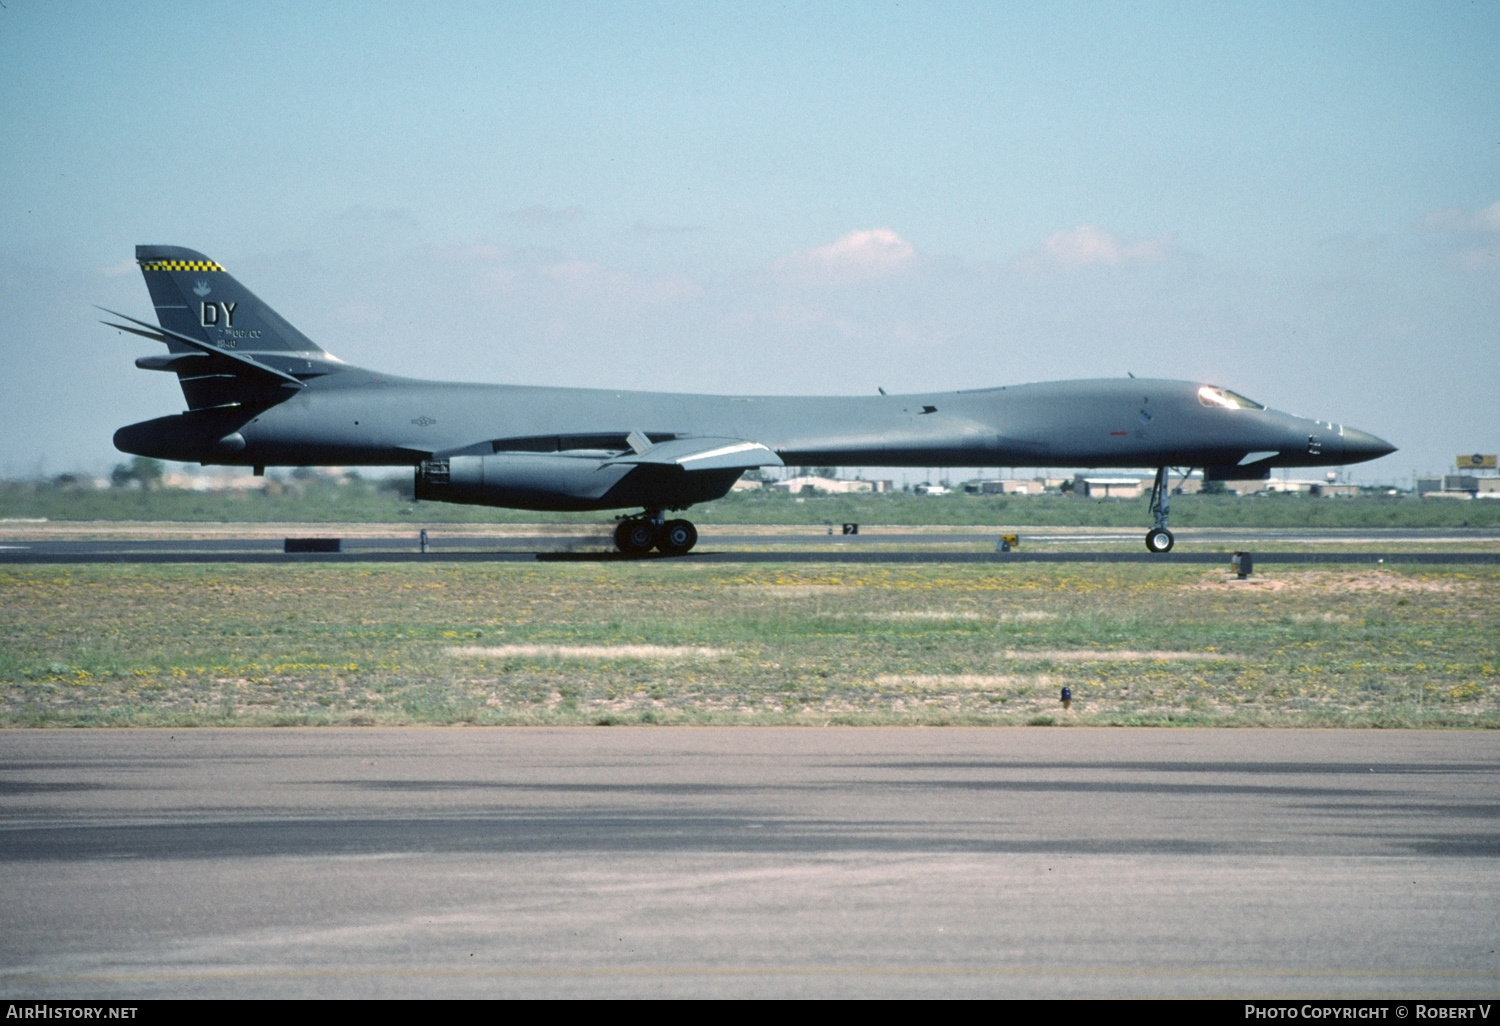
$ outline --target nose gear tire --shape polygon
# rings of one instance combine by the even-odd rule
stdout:
[[[1173,534],[1165,528],[1154,528],[1146,534],[1146,548],[1153,553],[1163,553],[1170,552],[1174,544]]]

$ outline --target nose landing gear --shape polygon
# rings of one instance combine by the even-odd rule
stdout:
[[[1155,553],[1165,553],[1171,551],[1174,544],[1174,537],[1167,527],[1170,510],[1169,499],[1169,471],[1165,465],[1157,469],[1155,480],[1153,484],[1149,508],[1153,518],[1154,526],[1146,535],[1145,541],[1148,551]]]
[[[644,513],[621,520],[613,537],[620,552],[630,557],[642,557],[655,548],[666,556],[684,555],[695,546],[698,535],[693,523],[683,519],[663,520],[661,510],[648,510]]]

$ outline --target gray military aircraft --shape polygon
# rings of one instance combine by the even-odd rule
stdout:
[[[124,427],[113,441],[123,452],[177,461],[265,468],[270,465],[413,465],[420,499],[550,511],[641,509],[621,519],[614,536],[621,552],[683,554],[694,546],[698,533],[689,521],[664,516],[722,496],[747,469],[788,464],[933,467],[940,466],[1156,467],[1146,545],[1153,552],[1169,552],[1169,468],[1204,468],[1206,480],[1267,478],[1271,468],[1336,465],[1376,459],[1396,448],[1367,432],[1275,411],[1226,389],[1200,382],[1127,378],[1037,383],[927,394],[819,397],[729,396],[435,382],[398,377],[350,366],[316,345],[201,252],[170,246],[138,246],[135,252],[156,310],[157,325],[112,311],[109,326],[166,344],[168,353],[138,358],[137,367],[177,373],[189,410]]]

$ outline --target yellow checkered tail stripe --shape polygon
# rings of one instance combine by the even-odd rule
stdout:
[[[158,260],[140,262],[142,269],[146,271],[178,271],[223,272],[225,268],[212,261]]]

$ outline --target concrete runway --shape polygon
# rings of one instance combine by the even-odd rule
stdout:
[[[0,984],[7,996],[648,996],[652,995],[1033,996],[1496,996],[1500,977],[1500,736],[1483,732],[1005,729],[617,728],[6,731],[0,734]]]
[[[871,564],[930,563],[1096,563],[1227,564],[1231,553],[1197,550],[1151,553],[1144,550],[976,552],[937,547],[905,550],[860,550],[856,548],[720,550],[703,545],[686,555],[631,557],[612,551],[513,551],[433,550],[426,554],[353,545],[338,553],[283,553],[279,543],[247,549],[222,541],[189,540],[162,543],[77,541],[30,545],[0,546],[0,565],[157,564],[409,563],[560,562],[595,562],[677,560],[705,563],[848,563]],[[1500,564],[1500,552],[1446,551],[1399,552],[1342,550],[1328,551],[1259,551],[1252,551],[1256,564],[1397,564],[1450,565]]]
[[[105,555],[281,553],[283,538],[252,525],[202,525],[212,529],[234,526],[250,529],[237,536],[184,537],[194,524],[173,524],[158,537],[80,538],[47,535],[43,530],[7,535],[0,530],[0,555],[63,556]],[[1500,543],[1500,533],[1492,529],[1366,528],[1183,528],[1174,530],[1179,544],[1235,548],[1310,544],[1366,548],[1395,544],[1471,545]],[[826,534],[821,527],[738,533],[734,527],[703,526],[700,541],[702,547],[810,546],[822,550],[869,549],[885,545],[956,546],[995,545],[1003,529],[910,530],[866,525],[864,532],[856,535]],[[429,529],[431,554],[509,551],[526,554],[582,547],[613,547],[609,532],[604,528],[566,533],[470,533],[467,524],[462,532],[446,533],[441,525]],[[1145,528],[1069,530],[1042,528],[1003,528],[1021,534],[1023,545],[1059,546],[1115,544],[1139,549]],[[360,553],[412,553],[418,549],[416,530],[343,537],[344,551]],[[285,524],[282,530],[296,537],[339,535],[354,525]]]
[[[1500,541],[1495,531],[1475,529],[1249,529],[1191,528],[1178,531],[1179,549],[1167,555],[1145,552],[1139,531],[1120,529],[1024,532],[1019,552],[973,551],[975,544],[994,546],[999,533],[980,530],[919,532],[877,527],[858,535],[828,535],[813,529],[739,534],[732,528],[707,528],[697,549],[686,558],[701,562],[902,563],[1076,562],[1169,562],[1215,564],[1227,562],[1229,549],[1251,549],[1258,563],[1333,563],[1500,564],[1500,551],[1464,551],[1463,546]],[[621,559],[606,534],[480,534],[431,532],[428,554],[418,552],[415,533],[360,534],[343,538],[342,552],[335,554],[283,553],[283,539],[246,525],[242,536],[184,537],[184,525],[169,525],[161,537],[84,538],[25,535],[0,539],[0,564],[195,563],[598,561]],[[338,528],[311,524],[282,526],[293,538],[340,534]],[[1419,552],[1391,552],[1378,546],[1417,543],[1443,547]],[[1320,551],[1277,549],[1276,545],[1324,545]],[[1109,550],[1071,548],[1103,544],[1120,546]]]

